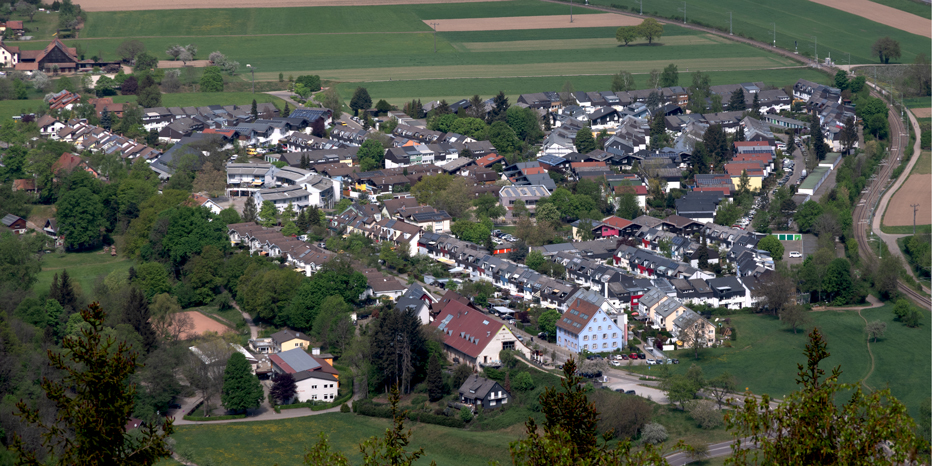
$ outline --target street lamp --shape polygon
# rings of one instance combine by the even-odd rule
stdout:
[[[254,71],[254,67],[251,66],[251,64],[246,64],[246,67],[250,69],[252,77],[252,93],[255,94],[255,84]]]

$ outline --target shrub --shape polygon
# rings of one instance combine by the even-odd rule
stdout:
[[[459,414],[459,418],[465,423],[470,421],[473,419],[473,415],[472,411],[468,408],[466,407],[462,407]]]
[[[421,405],[427,401],[428,400],[427,396],[420,394],[413,396],[411,400],[411,405],[413,406],[417,406]]]
[[[708,400],[698,400],[688,404],[688,411],[691,418],[696,422],[698,426],[704,429],[713,429],[723,424],[722,413],[715,407],[714,403]]]
[[[534,382],[531,376],[528,372],[520,372],[515,378],[512,384],[513,388],[519,391],[526,392],[534,389],[535,387]]]
[[[342,413],[347,413],[351,412],[351,410],[349,406],[345,403],[344,402],[341,406],[340,411]]]
[[[664,442],[669,437],[664,426],[658,423],[647,423],[641,430],[641,440],[646,443],[657,444]]]

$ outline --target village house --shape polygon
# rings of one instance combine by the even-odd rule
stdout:
[[[440,330],[443,334],[445,353],[455,362],[467,364],[476,369],[483,367],[499,367],[501,363],[499,356],[502,350],[513,350],[521,352],[525,357],[530,357],[530,351],[505,325],[458,301],[450,301],[430,325]]]

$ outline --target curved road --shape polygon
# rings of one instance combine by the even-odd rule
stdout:
[[[876,210],[878,215],[874,215],[874,206],[878,201],[892,174],[897,165],[898,156],[907,156],[902,153],[908,140],[902,120],[896,113],[894,108],[888,106],[891,137],[890,156],[886,158],[875,178],[867,188],[867,193],[863,194],[854,211],[854,230],[861,257],[873,264],[877,264],[878,260],[872,248],[865,225],[873,232],[879,230],[883,210],[895,190],[887,189]],[[899,280],[897,289],[917,304],[927,309],[932,308],[932,301],[923,295]],[[912,153],[907,155],[911,157],[910,167],[914,165],[919,155],[919,138],[917,138]],[[894,187],[898,186],[909,175],[909,170],[904,170]],[[889,249],[895,253],[900,250],[894,241]],[[871,91],[873,96],[883,98],[875,89]],[[914,129],[918,125],[914,121]]]

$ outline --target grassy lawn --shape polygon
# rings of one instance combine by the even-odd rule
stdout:
[[[195,462],[202,462],[206,459],[215,464],[253,466],[256,458],[262,458],[265,464],[299,464],[306,448],[316,443],[318,431],[327,434],[334,449],[347,455],[354,465],[362,461],[357,445],[371,436],[381,436],[391,424],[390,420],[336,413],[329,413],[301,418],[263,422],[236,423],[224,425],[179,426],[174,436],[177,451],[193,453]],[[414,429],[409,450],[425,447],[425,455],[419,462],[426,464],[433,460],[442,465],[475,465],[477,459],[498,461],[503,464],[511,463],[507,444],[519,438],[523,425],[495,432],[475,432],[426,424],[407,423],[406,427]]]
[[[871,46],[880,37],[888,36],[900,42],[902,53],[901,63],[911,63],[917,54],[924,53],[928,55],[929,39],[915,35],[832,8],[804,0],[784,0],[779,2],[763,3],[756,0],[717,0],[713,2],[703,2],[687,9],[687,21],[729,30],[729,11],[733,14],[733,31],[735,35],[741,35],[768,43],[773,40],[773,23],[776,22],[776,45],[787,50],[796,50],[794,42],[798,42],[798,53],[812,52],[813,36],[818,37],[818,54],[821,59],[831,52],[832,58],[840,64],[847,63],[846,51],[851,54],[851,63],[875,63],[878,59],[871,55]],[[644,13],[682,20],[683,1],[679,0],[652,0],[649,5],[645,2]],[[638,11],[639,3],[635,0],[591,0],[589,4],[610,7],[615,5]]]
[[[858,382],[870,373],[866,381],[871,388],[890,387],[894,396],[906,403],[912,415],[917,416],[921,398],[932,395],[927,381],[932,377],[932,345],[928,337],[929,313],[925,311],[923,327],[908,330],[903,324],[893,321],[892,303],[863,313],[868,321],[879,320],[888,322],[886,338],[871,346],[875,359],[874,371],[870,372],[870,360],[863,331],[865,323],[855,311],[834,312],[811,312],[811,326],[818,326],[826,337],[831,355],[821,366],[827,371],[840,364],[842,370],[841,381],[848,383]],[[676,351],[673,355],[681,361],[679,365],[671,366],[674,373],[684,373],[694,361],[701,366],[708,379],[726,371],[737,377],[739,389],[748,388],[756,394],[767,393],[778,398],[796,390],[796,364],[805,362],[803,352],[807,337],[804,331],[795,334],[774,317],[758,315],[731,316],[732,322],[737,329],[738,340],[731,342],[733,347],[701,350],[698,362],[689,350]],[[633,372],[650,373],[646,366],[631,366]]]
[[[922,151],[919,158],[913,168],[910,174],[928,174],[932,173],[932,152],[928,151]]]
[[[373,99],[385,99],[392,104],[400,105],[407,101],[420,98],[424,102],[443,99],[452,102],[477,94],[486,98],[491,97],[501,90],[510,98],[510,102],[514,103],[520,94],[538,92],[545,90],[560,90],[567,81],[571,82],[575,90],[597,91],[610,89],[612,77],[610,74],[587,76],[555,76],[512,78],[472,78],[363,82],[341,83],[337,87],[342,97],[348,101],[357,85],[366,87]],[[829,79],[825,74],[806,68],[790,68],[788,69],[728,71],[709,73],[713,85],[741,82],[758,81],[778,87],[794,83],[800,78],[808,79],[818,82],[825,82]],[[635,82],[639,88],[647,88],[648,73],[634,74]],[[690,82],[690,77],[681,66],[680,84]],[[627,63],[616,63],[616,67],[623,70]],[[618,72],[613,70],[608,73]]]
[[[904,99],[904,102],[907,108],[925,108],[932,107],[932,100],[928,97],[913,97]]]
[[[901,226],[895,226],[881,225],[882,232],[889,234],[913,234],[913,226],[909,225]],[[916,225],[916,233],[927,233],[932,232],[932,225]]]
[[[120,256],[111,256],[109,252],[95,251],[91,252],[71,253],[54,253],[43,256],[42,261],[42,271],[37,275],[38,280],[33,288],[40,294],[48,290],[55,274],[67,269],[69,276],[79,284],[85,296],[90,295],[93,291],[94,283],[98,276],[105,276],[116,270],[128,270],[133,263],[130,259]]]
[[[925,4],[919,1],[909,0],[871,0],[871,1],[904,11],[919,16],[929,19],[932,19],[932,11],[927,3]]]

